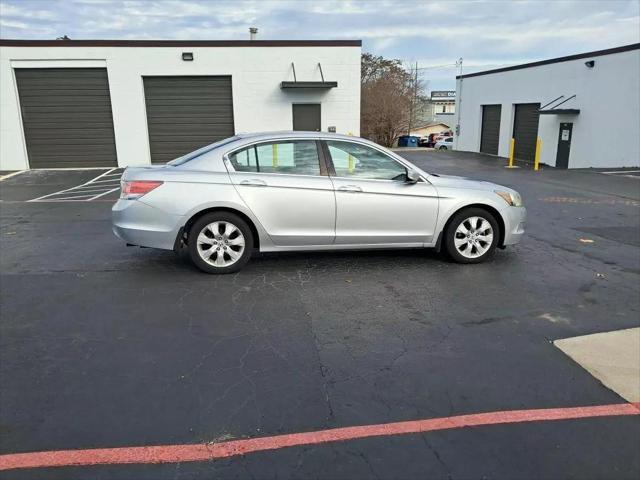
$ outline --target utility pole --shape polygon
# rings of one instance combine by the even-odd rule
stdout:
[[[462,94],[463,78],[459,78],[459,82],[456,82],[458,87],[456,94],[456,110],[455,115],[456,119],[456,123],[454,135],[454,148],[457,149],[458,147],[458,138],[460,134],[461,130],[460,120],[461,116]],[[456,63],[459,68],[459,76],[462,77],[462,69],[463,59],[461,56]]]
[[[408,127],[407,135],[411,134],[413,119],[417,105],[418,76],[418,63],[416,60],[415,67],[414,75],[413,94],[413,98],[410,104]]]

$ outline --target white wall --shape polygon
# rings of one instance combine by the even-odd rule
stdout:
[[[236,133],[244,132],[292,129],[292,102],[321,103],[322,131],[334,125],[339,133],[359,135],[360,125],[360,47],[347,46],[331,47],[322,46],[304,47],[36,47],[12,47],[0,47],[0,170],[28,169],[28,159],[21,122],[19,104],[14,75],[14,68],[37,67],[41,68],[103,66],[107,67],[110,88],[118,162],[120,166],[150,164],[150,157],[142,76],[161,75],[232,75],[232,81],[235,129]],[[326,90],[291,91],[280,89],[280,81],[294,80],[290,62],[294,62],[298,81],[321,81],[318,63],[322,65],[325,81],[338,81],[338,87]],[[180,58],[183,51],[194,52],[194,62],[185,62]]]
[[[573,134],[568,168],[603,167],[635,167],[640,165],[640,49],[630,51],[504,72],[465,78],[457,80],[456,124],[460,124],[460,134],[456,137],[454,149],[479,152],[481,129],[482,105],[502,104],[499,150],[498,155],[507,157],[513,129],[514,103],[540,103],[541,107],[562,94],[567,98],[576,93],[576,98],[558,108],[580,108],[580,115],[540,115],[539,136],[542,141],[541,162],[555,167],[560,122],[573,122]],[[594,68],[590,69],[585,66],[585,62],[592,59],[596,62]]]

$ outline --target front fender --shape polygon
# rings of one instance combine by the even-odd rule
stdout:
[[[462,195],[460,189],[456,188],[438,187],[440,200],[439,207],[439,213],[436,228],[437,235],[440,236],[443,232],[446,225],[450,218],[463,208],[474,206],[488,206],[497,211],[500,216],[499,220],[505,227],[506,213],[509,206],[493,192],[481,190],[469,190]]]

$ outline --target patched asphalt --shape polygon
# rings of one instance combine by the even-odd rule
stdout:
[[[101,172],[27,172],[0,182],[1,335],[0,340],[0,453],[66,449],[192,443],[499,410],[595,405],[624,402],[551,344],[554,339],[638,326],[640,305],[640,251],[636,242],[640,224],[640,180],[588,171],[504,169],[500,159],[456,152],[401,152],[405,157],[429,171],[488,180],[514,187],[523,194],[529,214],[527,234],[520,245],[499,252],[490,263],[468,266],[454,264],[429,251],[258,254],[241,272],[228,276],[206,276],[170,252],[125,247],[110,231],[110,202],[26,203],[30,199],[84,182]],[[157,465],[119,465],[2,472],[6,479],[139,478],[636,478],[640,472],[640,416],[484,427],[293,448],[209,462]]]

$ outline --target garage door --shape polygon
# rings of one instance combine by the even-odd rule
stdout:
[[[50,69],[16,69],[15,74],[18,88],[24,132],[30,168],[89,167],[102,167],[117,166],[117,161],[107,71],[103,68],[52,68]]]
[[[231,76],[179,76],[170,77],[144,77],[144,85],[151,156],[152,163],[164,163],[203,146],[234,135],[233,107],[231,81]]]
[[[519,104],[515,105],[514,133],[513,137],[515,141],[514,158],[533,163],[535,155],[536,144],[538,133],[539,114],[538,111],[540,107],[539,103],[533,104]]]
[[[483,105],[482,120],[481,141],[480,152],[496,155],[498,154],[501,111],[501,105]]]

